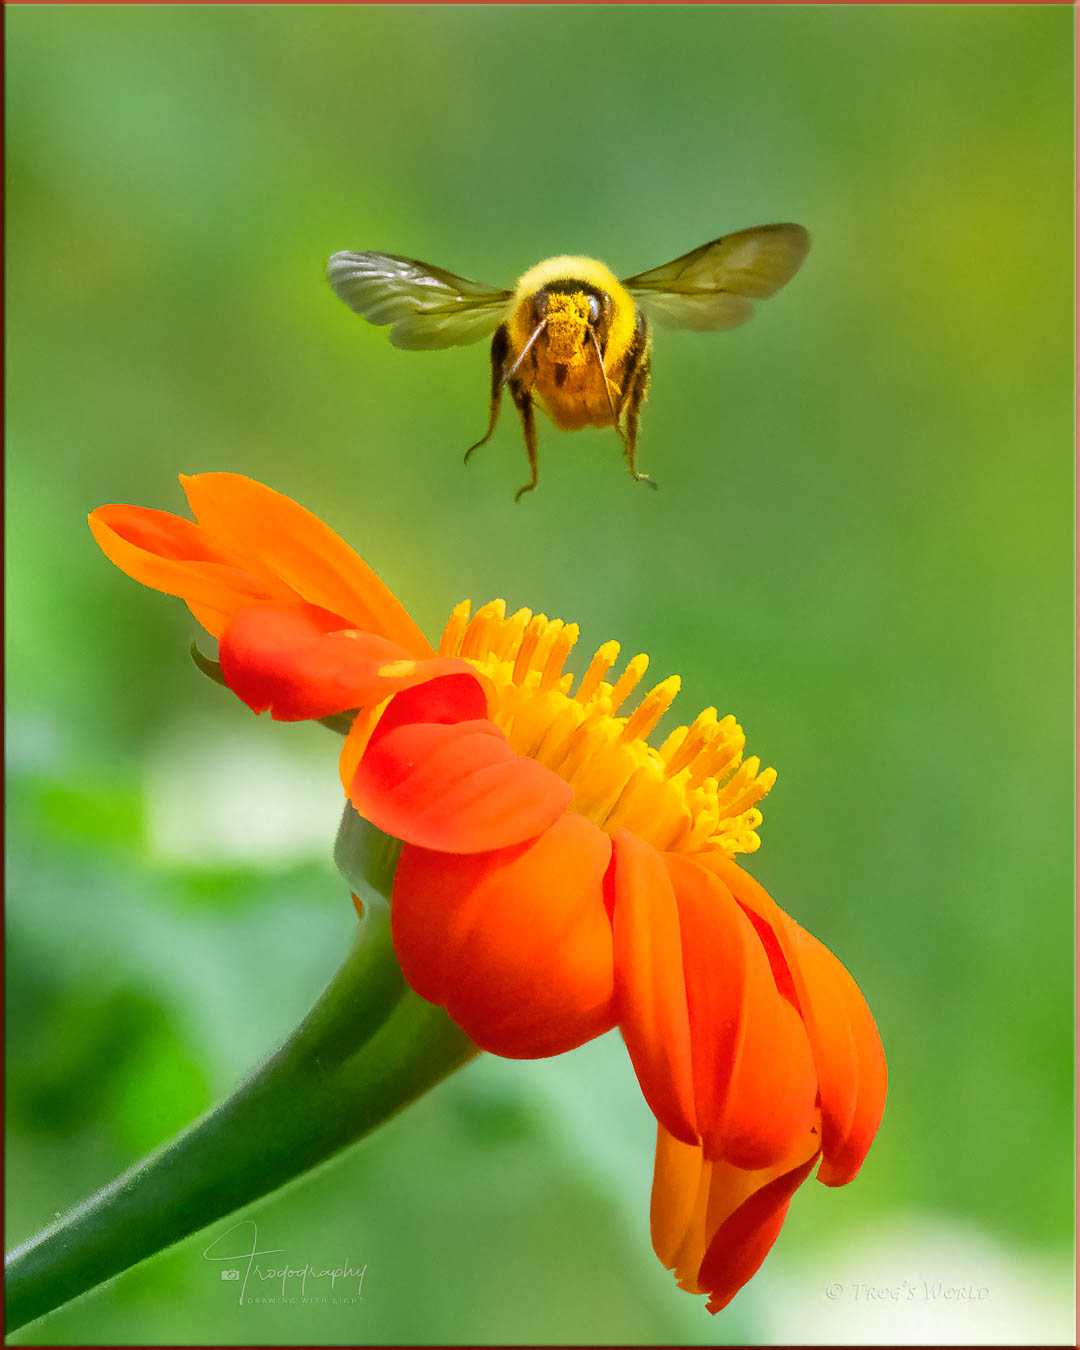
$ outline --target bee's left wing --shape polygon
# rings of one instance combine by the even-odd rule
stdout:
[[[668,326],[700,330],[728,329],[745,322],[753,312],[753,301],[770,297],[792,278],[808,252],[810,240],[807,231],[797,224],[783,223],[752,228],[721,237],[661,266],[622,281],[649,318]]]
[[[508,314],[512,292],[469,281],[437,267],[413,259],[374,252],[339,252],[331,255],[326,276],[333,290],[350,308],[376,325],[391,325],[389,338],[396,347],[407,349],[437,349],[473,343],[493,332]]]

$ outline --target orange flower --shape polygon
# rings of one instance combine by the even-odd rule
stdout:
[[[654,1248],[685,1289],[710,1294],[709,1310],[721,1310],[758,1268],[779,1232],[792,1194],[821,1158],[819,1180],[840,1186],[856,1175],[881,1121],[886,1087],[885,1061],[875,1025],[857,986],[839,960],[784,913],[731,857],[758,848],[759,801],[776,778],[753,758],[744,761],[742,728],[710,709],[653,748],[646,739],[676,695],[677,678],[657,684],[628,716],[619,712],[645,671],[647,658],[635,657],[613,684],[604,679],[619,653],[615,643],[600,648],[576,689],[562,668],[578,630],[522,610],[508,619],[497,601],[470,618],[466,604],[452,614],[438,651],[467,660],[487,683],[487,727],[502,732],[524,765],[541,765],[573,792],[543,832],[492,845],[489,833],[505,804],[454,751],[454,739],[474,737],[476,722],[423,727],[420,689],[396,696],[374,730],[359,720],[341,758],[352,801],[376,826],[406,841],[395,877],[392,912],[395,946],[407,979],[421,995],[444,1006],[481,1047],[506,1056],[557,1054],[617,1022],[659,1129],[652,1213]],[[565,1001],[567,966],[577,972],[579,1001]],[[390,721],[399,705],[407,726]]]
[[[820,1158],[819,1180],[841,1186],[857,1173],[881,1120],[886,1066],[874,1022],[856,985],[839,960],[794,922],[732,859],[758,847],[759,802],[776,776],[744,758],[742,728],[710,709],[653,748],[647,738],[678,692],[677,678],[662,681],[627,715],[621,711],[649,664],[639,655],[610,683],[618,644],[601,646],[578,685],[563,670],[578,629],[523,610],[507,618],[502,602],[453,610],[436,655],[391,594],[333,531],[284,497],[239,476],[217,474],[181,479],[199,524],[139,508],[104,507],[90,517],[95,536],[112,561],[146,584],[184,597],[199,621],[219,638],[224,679],[253,709],[289,719],[356,711],[341,757],[342,781],[356,810],[403,843],[391,900],[394,943],[404,974],[417,993],[445,1008],[481,1048],[516,1058],[556,1054],[618,1025],[659,1130],[652,1207],[653,1246],[684,1288],[709,1294],[709,1310],[720,1310],[757,1269],[779,1232],[790,1198]]]

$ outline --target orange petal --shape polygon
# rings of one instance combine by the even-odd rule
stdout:
[[[232,614],[218,609],[213,609],[195,602],[188,601],[188,608],[198,623],[209,633],[219,639],[230,619]]]
[[[420,847],[452,853],[477,853],[507,847],[537,836],[563,814],[572,799],[572,790],[562,779],[536,761],[516,755],[499,728],[474,711],[471,720],[456,721],[454,715],[430,705],[430,685],[397,696],[383,715],[364,752],[348,794],[357,810],[382,831]],[[469,676],[450,676],[433,683],[442,686],[458,679],[472,691],[474,708],[486,708],[486,700],[477,682]],[[402,722],[404,707],[415,720]]]
[[[705,1163],[701,1146],[687,1144],[673,1137],[662,1125],[658,1125],[650,1214],[650,1226],[654,1251],[665,1268],[674,1270],[683,1282],[695,1275],[705,1250],[705,1218],[712,1164]]]
[[[742,905],[765,921],[774,933],[789,969],[813,1053],[821,1098],[823,1164],[818,1178],[830,1185],[844,1184],[857,1174],[877,1130],[884,1108],[888,1072],[877,1029],[857,984],[837,957],[790,918],[752,877],[728,859],[711,854],[707,864],[729,887]]]
[[[351,626],[386,637],[416,657],[430,657],[432,648],[400,602],[360,557],[327,525],[291,499],[245,476],[226,473],[208,473],[179,478],[197,521],[216,538],[242,558],[249,559],[279,579],[301,599],[344,617]]]
[[[464,856],[433,852],[406,844],[396,870],[391,911],[395,949],[408,983],[425,998],[444,1007],[480,1048],[508,1057],[531,1058],[562,1053],[609,1029],[614,1024],[611,927],[603,897],[603,879],[611,856],[610,840],[581,815],[563,815],[533,842],[492,852]]]
[[[755,1272],[778,1233],[787,1205],[781,1189],[789,1186],[788,1197],[815,1164],[820,1145],[819,1135],[811,1130],[797,1142],[791,1153],[768,1169],[745,1170],[724,1162],[706,1162],[701,1148],[677,1142],[659,1125],[650,1217],[654,1250],[663,1264],[674,1271],[681,1288],[693,1293],[712,1292],[709,1311],[718,1311]]]
[[[455,672],[473,679],[472,668],[457,658],[409,659],[401,648],[383,636],[341,627],[343,619],[313,605],[296,603],[282,606],[259,606],[239,611],[229,623],[221,639],[220,660],[227,685],[257,713],[269,708],[277,720],[305,720],[376,704],[398,691]]]
[[[622,828],[615,835],[613,931],[614,935],[616,1005],[620,1028],[643,1093],[654,1114],[672,1136],[686,1144],[698,1144],[689,1022],[678,911],[674,890],[659,852]]]
[[[702,1290],[710,1293],[707,1310],[714,1314],[727,1306],[738,1292],[757,1272],[780,1232],[793,1194],[808,1176],[818,1158],[815,1151],[807,1160],[769,1181],[751,1194],[714,1231],[698,1272],[697,1283]],[[745,1185],[745,1178],[716,1168],[712,1183],[714,1190],[721,1189],[733,1181],[736,1186]],[[721,1197],[710,1196],[710,1209],[715,1199],[724,1203]]]
[[[390,700],[360,711],[353,721],[349,731],[346,736],[339,757],[339,774],[347,795],[353,782],[363,755],[379,721],[386,710]]]
[[[679,907],[692,1044],[698,1125],[707,1159],[724,1159],[744,1169],[763,1169],[782,1159],[807,1134],[814,1117],[817,1082],[806,1031],[792,1005],[778,992],[767,955],[750,921],[715,874],[679,855],[664,855]]]
[[[262,601],[290,599],[290,592],[279,582],[246,569],[234,554],[222,547],[196,524],[166,512],[125,505],[108,505],[97,509],[88,518],[92,534],[106,556],[125,573],[150,588],[181,597],[197,610],[199,618],[214,636],[219,636],[224,624],[211,628],[216,615],[230,616],[238,608]]]

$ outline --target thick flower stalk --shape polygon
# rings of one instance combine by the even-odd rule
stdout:
[[[323,995],[291,1035],[221,1104],[10,1254],[5,1265],[5,1326],[9,1333],[192,1233],[277,1189],[366,1135],[474,1056],[477,1049],[445,1013],[408,989],[393,954],[388,900],[399,846],[346,809],[334,854],[352,890],[360,918],[351,948]]]
[[[404,975],[417,994],[444,1009],[478,1047],[508,1057],[558,1054],[618,1025],[658,1129],[651,1222],[655,1250],[686,1290],[708,1294],[710,1311],[719,1311],[757,1270],[779,1232],[793,1193],[816,1166],[824,1184],[841,1186],[857,1174],[881,1120],[886,1086],[885,1062],[875,1025],[855,982],[838,959],[775,904],[733,857],[758,848],[759,803],[776,776],[743,754],[744,735],[734,719],[709,709],[654,747],[648,738],[678,692],[678,679],[663,680],[630,706],[649,662],[637,655],[615,676],[618,644],[602,645],[578,682],[563,671],[578,629],[523,609],[507,617],[502,601],[453,610],[436,652],[375,574],[329,528],[287,498],[237,475],[209,474],[181,479],[197,522],[137,507],[103,507],[90,517],[95,538],[112,561],[142,583],[182,597],[218,643],[223,680],[251,709],[285,720],[350,716],[339,766],[345,791],[358,814],[402,843],[391,903],[393,943]]]

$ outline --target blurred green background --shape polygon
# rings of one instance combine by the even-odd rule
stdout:
[[[335,1163],[245,1213],[295,1264],[367,1263],[363,1306],[244,1306],[201,1254],[222,1223],[14,1337],[18,1343],[680,1342],[1072,1339],[1072,10],[1067,7],[72,7],[7,9],[8,1240],[20,1241],[218,1099],[306,1010],[344,953],[353,913],[328,857],[339,810],[335,739],[321,728],[259,721],[197,674],[186,653],[198,630],[181,604],[136,587],[102,559],[84,526],[87,511],[112,500],[183,510],[176,473],[225,468],[258,477],[317,511],[358,548],[434,636],[456,600],[500,597],[582,624],[577,667],[609,636],[685,680],[671,725],[713,702],[746,726],[750,750],[780,770],[752,871],[854,971],[877,1017],[892,1069],[886,1121],[862,1176],[845,1191],[806,1186],[763,1273],[720,1318],[674,1287],[648,1246],[651,1121],[615,1038],[543,1064],[480,1061]],[[632,274],[733,229],[786,218],[806,224],[815,242],[801,274],[744,329],[720,336],[660,331],[639,456],[661,492],[632,486],[612,432],[540,430],[540,490],[513,506],[527,466],[512,416],[465,470],[461,453],[486,425],[486,348],[404,354],[338,303],[323,280],[327,255],[342,248],[403,252],[500,286],[545,255],[580,250]],[[890,1305],[858,1288],[916,1289]]]

